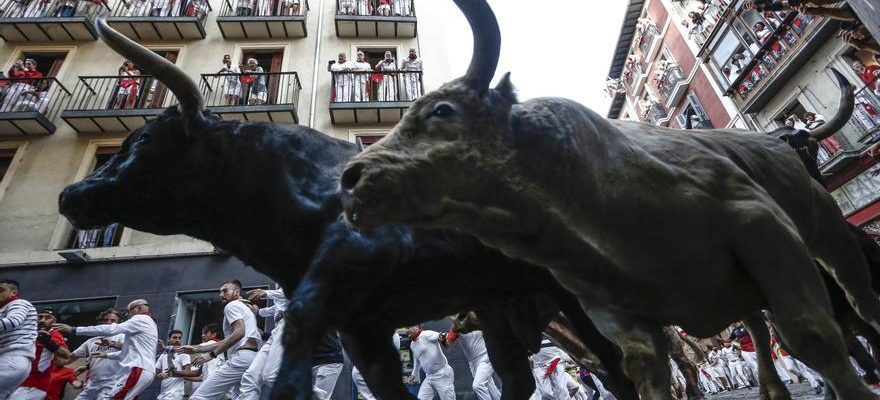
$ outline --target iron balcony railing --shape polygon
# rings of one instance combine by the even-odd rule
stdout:
[[[119,0],[113,7],[110,13],[112,17],[195,17],[203,22],[211,8],[210,3],[206,0]]]
[[[413,0],[337,0],[337,14],[342,15],[373,16],[392,16],[415,17],[415,10],[413,6]]]
[[[880,96],[867,85],[855,93],[855,106],[852,118],[856,125],[864,131],[865,135],[873,134],[880,130]]]
[[[173,93],[168,90],[165,85],[149,75],[129,76],[114,76],[80,76],[68,103],[63,109],[70,111],[104,110],[123,109],[161,109],[177,103]]]
[[[66,88],[54,77],[44,78],[0,78],[0,109],[1,113],[16,112],[38,112],[46,116],[49,121],[53,120],[61,108],[60,106],[71,95],[70,91]]]
[[[668,114],[665,108],[658,102],[651,102],[647,109],[643,111],[645,119],[651,123],[656,125],[659,121],[668,117]]]
[[[71,249],[84,249],[105,247],[118,246],[123,232],[123,227],[117,223],[86,230],[74,230],[69,239],[66,248]]]
[[[388,102],[413,101],[424,93],[422,78],[422,71],[333,71],[332,75],[331,94],[331,102]]]
[[[671,94],[678,83],[685,80],[685,77],[679,65],[668,65],[663,71],[658,78],[657,87],[659,92],[664,99],[668,99]]]
[[[234,16],[241,17],[276,16],[303,16],[309,10],[309,4],[307,0],[224,0],[222,4],[219,16],[224,17]]]
[[[207,107],[230,106],[287,105],[291,105],[297,110],[300,93],[302,88],[297,72],[264,72],[262,73],[242,73],[236,74],[228,73],[202,74],[199,86],[205,100]]]
[[[91,19],[110,10],[105,0],[94,1],[92,0],[0,0],[0,18],[37,18],[58,17],[58,18],[83,16]]]
[[[711,39],[716,29],[720,26],[719,22],[723,20],[727,14],[733,10],[736,2],[732,0],[725,4],[720,5],[708,4],[706,10],[701,13],[698,11],[691,11],[697,15],[695,16],[688,15],[689,20],[688,25],[688,33],[689,39],[695,42],[701,48]]]

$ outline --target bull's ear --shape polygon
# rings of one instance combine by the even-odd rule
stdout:
[[[510,72],[506,72],[494,89],[497,94],[498,94],[507,101],[511,104],[517,103],[516,91],[510,79]]]

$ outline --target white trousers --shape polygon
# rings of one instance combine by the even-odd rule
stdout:
[[[728,367],[730,372],[731,380],[731,386],[734,388],[745,387],[750,385],[748,377],[745,371],[745,364],[741,361],[728,361]]]
[[[379,82],[377,100],[380,101],[397,101],[397,83],[394,76],[390,75],[383,75],[383,79]]]
[[[358,393],[362,396],[364,400],[376,400],[375,394],[374,396],[371,391],[367,385],[363,376],[356,367],[352,367],[352,379],[355,384],[357,388]]]
[[[339,102],[352,102],[352,93],[353,79],[352,74],[348,73],[335,73],[335,96],[334,101]]]
[[[790,356],[785,356],[781,358],[787,370],[794,374],[806,379],[812,388],[815,388],[819,386],[819,380],[820,380],[810,368],[803,364],[798,360]]]
[[[406,100],[414,100],[421,96],[421,87],[419,81],[419,73],[410,72],[408,73],[403,73],[403,80],[405,88],[406,96]]]
[[[533,369],[533,373],[536,383],[536,390],[531,399],[557,400],[569,398],[567,381],[570,377],[564,371],[562,365],[557,365],[553,372],[545,377],[546,372],[546,368],[542,367]]]
[[[25,356],[0,356],[0,400],[6,400],[27,377],[29,375],[31,367],[31,359]]]
[[[14,391],[10,397],[10,400],[42,400],[46,397],[46,392],[36,388],[32,387],[20,387]]]
[[[314,393],[318,400],[329,400],[332,396],[338,379],[341,374],[344,364],[342,363],[328,363],[330,364],[325,364],[314,366],[312,372],[313,377]]]
[[[447,365],[445,367],[434,373],[428,375],[421,385],[417,396],[419,400],[433,400],[435,391],[439,396],[441,400],[456,400],[454,385],[454,373],[451,366]]]
[[[183,400],[184,396],[184,392],[182,391],[168,391],[170,392],[165,392],[161,393],[157,396],[157,400]]]
[[[757,361],[757,353],[755,352],[742,351],[741,354],[747,366],[753,376],[753,381],[757,383],[759,380],[758,374],[759,369]]]
[[[263,345],[244,374],[241,380],[241,385],[238,400],[259,400],[261,392],[271,390],[273,386],[282,362],[283,354],[283,342],[281,338],[283,334],[284,324],[284,319],[277,322],[268,341]]]
[[[363,73],[359,74],[354,74],[354,96],[353,101],[358,102],[369,101],[369,94],[367,88],[370,82],[368,74]]]
[[[478,400],[500,400],[501,396],[501,392],[497,387],[492,377],[494,374],[494,369],[487,356],[477,360],[470,364],[472,374],[474,378],[472,385],[474,393]]]
[[[108,396],[113,389],[114,381],[113,379],[97,379],[89,378],[82,391],[77,396],[74,400],[96,400],[102,396]]]
[[[237,398],[238,394],[238,390],[244,374],[255,357],[257,352],[248,350],[239,350],[230,355],[227,361],[214,372],[213,370],[207,380],[203,382],[194,393],[190,396],[189,400],[215,400],[220,398],[228,392],[231,387],[233,390],[233,398]]]
[[[138,368],[121,368],[122,374],[115,379],[110,390],[102,392],[99,396],[98,400],[115,400],[120,398],[123,400],[133,400],[151,384],[155,375],[155,371],[149,371]]]

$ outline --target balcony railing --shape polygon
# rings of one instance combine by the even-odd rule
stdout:
[[[680,66],[672,64],[666,67],[662,72],[658,79],[657,84],[658,91],[664,99],[668,99],[678,83],[684,81],[685,77],[680,67]]]
[[[344,37],[416,37],[417,21],[413,0],[336,0],[336,26],[337,36]]]
[[[689,39],[693,41],[701,48],[713,37],[719,24],[734,8],[736,1],[732,0],[727,3],[719,6],[713,4],[709,4],[707,9],[698,16],[696,20],[692,19],[688,22],[688,33]]]
[[[107,76],[81,76],[61,114],[62,118],[78,132],[124,132],[133,130],[162,112],[164,108],[177,103],[175,96],[160,82],[151,76],[145,75],[130,77],[109,75]]]
[[[174,40],[201,39],[205,37],[205,23],[207,15],[211,10],[210,3],[206,0],[119,0],[111,10],[107,23],[128,37],[137,40]]]
[[[856,125],[864,131],[866,135],[873,134],[880,130],[880,97],[870,89],[867,85],[855,93],[855,106],[852,118]]]
[[[109,225],[87,230],[74,230],[72,233],[67,245],[67,249],[83,249],[105,247],[118,246],[122,235],[123,227],[117,223],[114,223]]]
[[[0,135],[7,134],[19,135],[24,134],[48,134],[54,132],[55,126],[52,122],[63,104],[71,93],[54,77],[46,78],[0,78],[0,92],[2,96],[0,102]]]
[[[228,39],[249,38],[301,38],[307,36],[305,15],[309,9],[309,4],[307,0],[224,0],[221,7],[217,20],[223,36]]]
[[[106,13],[110,10],[105,2],[97,2],[90,0],[0,0],[0,35],[7,41],[66,41],[95,40],[97,36],[93,22],[97,15]]]
[[[784,58],[790,53],[792,49],[801,44],[804,33],[816,18],[808,15],[802,15],[792,11],[765,41],[755,55],[745,66],[740,74],[732,83],[728,92],[736,92],[741,99],[746,99],[749,95],[759,84],[763,80],[774,73],[778,66],[784,64]]]
[[[332,73],[330,100],[331,118],[334,123],[363,122],[397,122],[412,102],[424,93],[422,78],[422,71],[346,71]]]
[[[652,102],[643,110],[644,119],[655,125],[659,123],[662,120],[667,118],[668,114],[666,110],[663,105],[658,102]]]
[[[233,73],[201,74],[200,88],[204,98],[206,106],[214,113],[228,119],[262,120],[266,121],[298,123],[298,116],[297,112],[300,93],[302,88],[301,83],[296,72]]]

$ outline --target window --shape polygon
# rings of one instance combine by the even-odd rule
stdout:
[[[678,123],[680,127],[684,128],[687,123],[686,117],[691,114],[691,125],[693,129],[713,129],[713,126],[709,117],[695,93],[689,93],[687,97],[687,102],[683,108],[681,113],[676,117]]]
[[[356,141],[359,150],[362,151],[368,147],[372,144],[380,140],[384,136],[369,136],[364,135],[360,136],[357,136]]]
[[[0,182],[2,182],[7,172],[11,166],[12,162],[18,148],[14,148],[8,149],[0,148]]]
[[[109,225],[87,230],[80,230],[74,229],[67,242],[66,248],[71,249],[79,249],[103,247],[118,246],[122,235],[123,228],[119,223],[114,223]],[[116,146],[98,147],[95,157],[95,165],[92,171],[96,170],[111,158],[120,148]]]
[[[116,297],[105,298],[36,302],[33,303],[38,312],[44,308],[51,307],[58,317],[58,322],[74,326],[88,326],[102,324],[98,319],[101,313],[106,309],[115,307],[116,303]],[[73,335],[68,338],[68,346],[71,351],[86,341],[89,337],[77,336]]]
[[[173,323],[172,328],[183,331],[183,344],[201,344],[201,331],[204,326],[210,323],[215,323],[222,328],[223,312],[225,305],[219,297],[219,290],[210,290],[197,292],[179,293],[176,299],[176,311],[172,318]],[[258,329],[265,331],[265,318],[257,317]],[[250,287],[242,289],[242,296],[245,296],[248,291],[257,287]],[[261,289],[268,289],[266,286]]]

